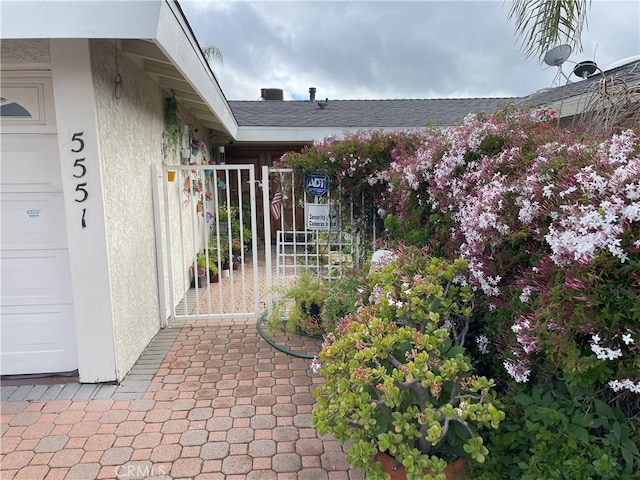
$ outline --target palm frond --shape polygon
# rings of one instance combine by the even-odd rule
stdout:
[[[219,63],[222,67],[223,63],[223,56],[222,52],[218,47],[211,45],[205,45],[202,50],[206,60],[211,65],[214,63]]]
[[[536,53],[541,60],[549,49],[561,43],[569,44],[573,49],[582,50],[581,38],[583,27],[587,25],[587,11],[591,4],[591,0],[513,0],[509,13],[509,20],[515,22],[515,31],[517,38],[522,39],[521,49],[527,58]]]

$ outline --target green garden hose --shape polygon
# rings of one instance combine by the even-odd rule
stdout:
[[[295,352],[275,343],[274,341],[265,334],[262,328],[262,323],[266,316],[268,312],[265,310],[260,316],[257,321],[256,327],[258,332],[265,341],[274,348],[279,351],[296,358],[311,359],[315,358],[317,355],[312,355],[301,353]]]

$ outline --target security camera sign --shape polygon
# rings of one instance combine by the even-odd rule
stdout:
[[[317,197],[321,197],[327,193],[329,189],[329,176],[326,174],[310,174],[305,177],[304,184],[305,189],[308,194]]]
[[[338,216],[335,208],[331,208],[331,205],[327,204],[306,203],[305,206],[305,218],[306,228],[309,230],[332,230],[338,228]]]

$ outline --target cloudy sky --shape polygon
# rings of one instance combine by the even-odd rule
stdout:
[[[522,96],[540,89],[567,83],[555,67],[549,67],[535,58],[525,58],[515,37],[513,23],[508,21],[509,1],[317,1],[179,0],[200,45],[215,45],[223,52],[224,65],[214,65],[214,70],[228,100],[257,100],[262,88],[282,88],[286,99],[307,99],[309,87],[317,87],[317,98],[342,99],[381,99],[492,96]],[[619,60],[640,54],[640,2],[636,0],[593,0],[588,16],[588,29],[582,34],[583,52],[573,52],[562,71],[570,77],[575,62],[594,59],[601,68],[607,68]]]

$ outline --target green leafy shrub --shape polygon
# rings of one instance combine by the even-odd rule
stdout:
[[[513,479],[525,480],[624,479],[640,478],[638,446],[630,436],[630,430],[622,412],[595,398],[591,390],[567,387],[564,383],[552,389],[539,385],[515,395],[507,420],[501,426],[500,431],[489,435],[488,445],[492,453],[486,464],[471,466],[468,477],[478,480]]]
[[[369,480],[384,479],[376,458],[378,451],[387,452],[404,465],[409,479],[423,479],[425,469],[436,475],[443,471],[447,461],[464,454],[482,463],[488,453],[479,430],[497,428],[504,415],[495,399],[492,380],[474,375],[471,360],[463,348],[474,299],[470,288],[464,281],[466,263],[462,261],[448,262],[430,257],[410,247],[385,266],[372,272],[368,278],[370,295],[364,306],[342,320],[334,333],[328,333],[319,358],[324,384],[313,392],[318,402],[312,412],[312,423],[320,434],[331,433],[341,442],[351,441],[346,458],[352,466],[363,470]]]
[[[324,332],[321,333],[331,332],[335,330],[340,320],[347,315],[351,314],[355,314],[362,295],[360,290],[364,290],[361,286],[363,279],[359,271],[354,273],[349,273],[336,281],[332,282],[326,292],[320,315],[322,321]]]

